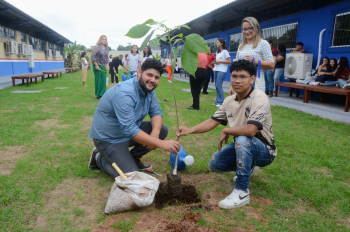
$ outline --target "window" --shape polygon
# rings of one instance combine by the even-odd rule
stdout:
[[[208,45],[208,47],[210,47],[212,51],[212,53],[216,53],[217,49],[217,44],[216,46],[217,40],[217,38],[212,38],[214,39],[210,39],[206,40],[206,42]]]
[[[242,43],[242,33],[238,33],[236,34],[230,35],[230,43],[229,52],[237,52],[238,50],[239,45]]]
[[[16,39],[15,32],[14,30],[9,29],[9,32],[10,38],[15,40]]]
[[[25,43],[27,43],[27,38],[25,33],[21,33],[21,41]]]
[[[288,49],[294,49],[297,41],[296,40],[297,35],[298,23],[289,23],[291,24],[286,24],[279,26],[262,29],[262,38],[266,40],[271,40],[273,43],[274,47],[278,47],[278,44],[283,43],[286,47]]]
[[[161,51],[161,57],[166,58],[166,48],[163,48]]]
[[[57,45],[55,45],[55,51],[60,51],[60,47]]]
[[[52,44],[50,43],[48,43],[48,48],[51,49],[52,49]]]
[[[29,38],[29,44],[32,45],[33,49],[38,49],[37,40],[36,38],[30,37]]]
[[[347,13],[338,14],[336,15],[334,27],[332,45],[333,47],[340,46],[350,46],[350,12],[345,12]]]
[[[38,45],[39,43],[38,49],[41,51],[45,51],[46,50],[45,41],[42,40],[38,40]]]
[[[8,36],[8,29],[4,27],[0,26],[0,37],[4,37],[7,38]]]

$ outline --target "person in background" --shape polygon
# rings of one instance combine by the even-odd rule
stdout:
[[[223,87],[222,87],[225,76],[226,76],[228,64],[232,63],[231,62],[231,58],[227,50],[226,42],[223,38],[219,38],[217,41],[217,46],[216,59],[213,64],[215,65],[214,70],[214,77],[217,94],[217,96],[214,105],[219,108],[222,104],[224,100],[224,94]]]
[[[338,65],[339,64],[334,74],[337,79],[337,81],[326,81],[324,85],[329,86],[338,86],[341,88],[346,89],[350,89],[349,78],[349,63],[347,57],[340,57],[338,61]]]
[[[270,45],[267,41],[261,38],[260,26],[257,20],[253,17],[245,17],[242,22],[242,42],[239,46],[236,57],[236,60],[241,60],[245,59],[249,61],[258,66],[259,71],[259,62],[261,67],[260,72],[257,73],[253,87],[260,90],[265,91],[265,87],[262,83],[261,85],[262,79],[265,84],[263,68],[270,69],[274,68],[274,61]],[[231,86],[229,93],[231,96],[233,93],[233,89]]]
[[[125,69],[126,61],[127,63],[127,58],[128,54],[125,54],[125,59],[122,60],[122,64]]]
[[[189,75],[190,79],[191,92],[193,99],[193,103],[191,106],[187,107],[187,109],[192,110],[192,109],[199,110],[200,108],[200,95],[201,89],[203,86],[208,76],[207,68],[208,66],[208,57],[206,53],[198,53],[198,62],[197,69],[195,73],[195,77],[191,75]]]
[[[272,69],[265,69],[264,67],[264,71],[265,89],[265,94],[268,95],[270,96],[268,97],[273,97],[274,81],[273,77],[274,75],[274,68]],[[274,61],[275,65],[276,63],[276,59],[278,55],[278,53],[277,49],[273,47],[273,42],[270,40],[268,41],[271,48],[272,53]]]
[[[207,71],[207,76],[205,82],[204,80],[203,89],[203,94],[208,94],[207,90],[211,78],[212,82],[211,80],[212,84],[214,81],[214,76],[213,69],[214,65],[213,63],[216,58],[212,51],[210,47],[208,47],[208,49],[209,53],[207,54],[208,58],[208,64],[206,69]]]
[[[280,79],[282,75],[284,72],[285,63],[286,53],[286,48],[284,44],[280,43],[278,46],[278,52],[279,52],[277,56],[276,61],[274,75],[273,80],[274,78],[274,90],[272,91],[275,91],[275,83],[281,81]]]
[[[181,125],[176,135],[177,137],[200,133],[205,133],[212,130],[221,124],[228,127],[222,129],[219,137],[218,146],[218,150],[214,153],[209,161],[209,169],[214,172],[230,172],[235,171],[237,176],[234,189],[230,195],[218,203],[219,208],[228,209],[236,208],[250,203],[249,181],[253,174],[251,170],[257,167],[264,167],[271,164],[277,155],[277,151],[272,126],[272,118],[269,100],[265,93],[252,87],[256,72],[256,66],[247,60],[240,60],[232,63],[230,67],[231,76],[230,78],[235,94],[226,98],[221,107],[207,120],[192,128],[187,128]],[[223,147],[223,141],[227,144],[231,136],[235,139],[233,142]]]
[[[322,75],[326,75],[326,80],[324,81],[335,81],[338,79],[335,76],[335,72],[337,68],[337,60],[335,58],[331,58],[329,64],[330,62],[329,70],[325,72],[321,72]]]
[[[306,53],[306,51],[307,50],[303,49],[303,44],[304,46],[303,42],[299,42],[296,44],[296,48],[292,51],[289,53]]]
[[[127,70],[131,73],[132,77],[136,72],[139,68],[140,70],[141,63],[141,59],[139,54],[138,47],[137,45],[133,45],[131,51],[131,53],[129,53],[127,58],[126,59],[127,61],[125,67],[128,68],[129,63],[130,65],[130,70]]]
[[[319,65],[318,70],[318,71],[315,75],[316,78],[314,82],[308,83],[311,85],[320,85],[320,83],[325,83],[325,82],[327,79],[327,75],[324,75],[324,72],[328,72],[330,69],[330,61],[328,57],[325,57],[321,60],[323,61],[322,65]]]
[[[148,45],[144,48],[143,53],[142,64],[146,59],[150,58],[153,58],[151,49],[152,48]]]
[[[163,65],[166,65],[166,69],[169,75],[168,80],[169,83],[172,83],[172,57],[170,53],[168,56],[168,60],[167,58],[163,63]],[[176,63],[174,64],[178,65],[176,61],[175,61]]]
[[[116,83],[119,83],[118,77],[117,73],[118,75],[118,70],[119,66],[123,66],[122,63],[122,61],[123,55],[119,55],[119,56],[113,58],[112,60],[110,69],[114,69],[113,70],[114,75],[112,75],[111,80],[112,83],[114,83],[114,76],[115,78]]]
[[[87,54],[86,52],[82,52],[81,56],[82,70],[82,75],[83,87],[86,87],[85,83],[86,81],[87,75],[87,71],[88,67],[91,62],[92,61],[87,62],[86,58]]]
[[[102,97],[102,96],[106,91],[106,84],[107,72],[105,72],[109,70],[109,65],[108,54],[109,52],[107,38],[105,35],[101,35],[97,43],[93,49],[91,55],[91,60],[94,65],[93,64],[93,69],[95,77],[95,98],[98,99]]]

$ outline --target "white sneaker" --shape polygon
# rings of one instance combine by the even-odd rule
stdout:
[[[168,80],[169,83],[172,83],[172,81]]]
[[[214,106],[219,107],[221,106],[221,104],[217,104]]]
[[[319,85],[320,82],[312,82],[310,83],[308,84],[310,85]]]
[[[303,83],[304,81],[305,80],[298,79],[297,78],[296,83]]]
[[[250,197],[249,190],[246,191],[248,192],[241,191],[243,190],[238,190],[234,189],[232,193],[223,200],[218,203],[218,207],[224,209],[228,209],[237,208],[241,206],[243,206],[250,203]]]
[[[350,84],[345,84],[343,87],[343,89],[347,89],[346,90],[350,89]]]
[[[251,169],[250,174],[252,175],[250,177],[257,173],[259,169],[259,167],[257,166],[253,166]],[[234,176],[233,179],[234,182],[236,182],[237,176]]]
[[[340,86],[337,82],[336,87],[340,87]]]

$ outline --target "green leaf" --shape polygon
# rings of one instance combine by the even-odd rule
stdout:
[[[142,25],[137,25],[131,28],[126,35],[127,36],[131,38],[141,38],[146,35],[151,28],[152,27],[150,27],[146,25],[140,24]]]
[[[166,35],[164,35],[159,39],[165,42],[167,42],[167,40]]]
[[[146,20],[143,24],[143,25],[150,24],[154,23],[154,20],[153,19],[150,19]]]
[[[187,48],[193,52],[198,53],[208,53],[208,46],[204,39],[199,35],[197,34],[191,34],[187,36],[186,36],[185,40],[186,42]]]
[[[178,43],[182,41],[182,39],[176,39],[174,42],[174,44]]]
[[[186,43],[182,52],[181,57],[181,62],[184,70],[185,70],[190,74],[194,76],[197,69],[198,61],[198,57],[197,53],[193,52],[187,48],[187,43]]]
[[[153,43],[153,49],[155,49],[158,45],[160,43],[160,39],[155,39]]]
[[[146,46],[150,40],[155,30],[153,30],[145,39],[141,45],[140,50],[140,51],[144,51],[143,50]]]
[[[175,65],[177,63],[175,63],[178,56],[179,49],[178,45],[175,49],[174,54],[173,52],[172,59],[173,59],[172,62],[172,73],[174,73]]]
[[[178,37],[183,38],[183,33],[181,33],[177,35]]]

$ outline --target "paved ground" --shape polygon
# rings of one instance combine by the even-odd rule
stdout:
[[[283,93],[276,97],[269,98],[271,105],[276,105],[285,107],[297,110],[302,112],[311,114],[316,115],[323,118],[327,118],[331,120],[340,122],[350,124],[350,112],[344,112],[345,104],[325,103],[319,103],[318,99],[309,98],[309,103],[303,103],[303,96],[301,95],[297,99],[294,94],[292,98],[289,97],[289,93]],[[184,77],[184,75],[180,76],[179,74],[175,74],[175,79],[182,81],[189,82],[189,77]],[[223,88],[224,92],[228,92],[230,87],[230,83],[225,81],[224,80]],[[210,83],[208,87],[215,90],[215,83]],[[165,73],[164,76],[168,76]]]
[[[270,105],[276,105],[285,107],[297,110],[303,112],[319,116],[319,117],[326,118],[344,123],[350,124],[350,112],[344,112],[345,104],[323,103],[319,103],[317,99],[310,98],[309,103],[305,104],[301,101],[303,101],[302,95],[298,98],[295,97],[295,94],[291,99],[287,93],[282,93],[276,98],[274,97],[270,98]],[[0,78],[0,89],[12,86],[11,76],[4,76]],[[175,79],[186,82],[189,82],[189,77],[180,76],[179,74],[175,74]],[[224,81],[223,88],[224,92],[228,92],[230,87],[229,82]],[[215,83],[210,83],[209,88],[213,89],[215,94]],[[16,80],[16,84],[20,84],[23,82],[20,80]],[[56,70],[65,72],[64,68]],[[165,73],[164,76],[168,76]]]

